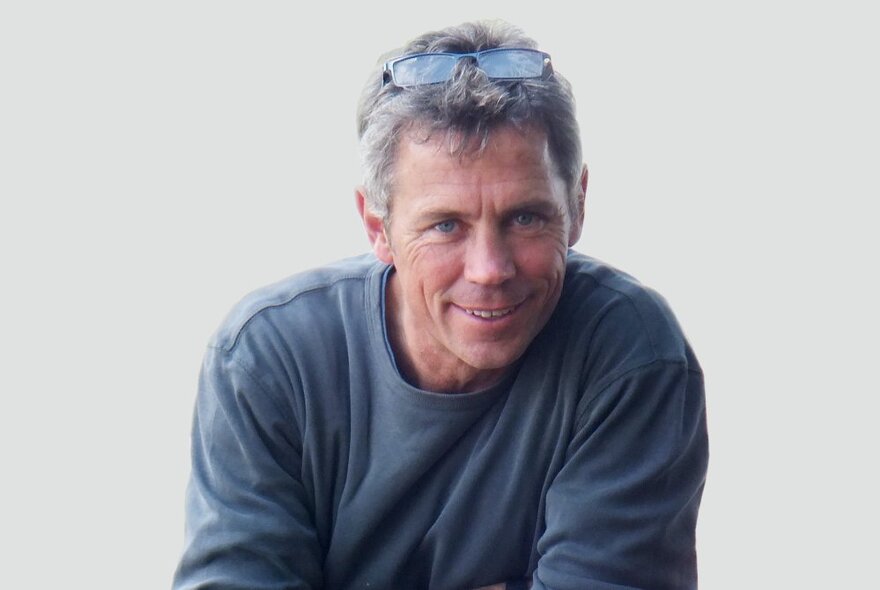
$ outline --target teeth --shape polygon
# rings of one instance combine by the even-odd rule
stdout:
[[[510,313],[514,310],[514,306],[506,309],[500,310],[486,310],[464,309],[468,314],[483,318],[485,319],[501,317],[506,315]]]

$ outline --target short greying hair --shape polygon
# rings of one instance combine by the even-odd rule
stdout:
[[[469,60],[459,60],[451,81],[446,83],[400,88],[391,83],[383,85],[381,67],[369,80],[362,94],[357,117],[367,205],[375,214],[387,220],[394,178],[394,162],[399,141],[405,133],[417,129],[421,139],[427,140],[435,133],[445,133],[450,153],[462,157],[476,146],[476,156],[486,147],[491,130],[505,124],[522,129],[534,126],[546,133],[550,155],[568,191],[569,209],[574,220],[579,213],[579,187],[582,165],[581,145],[574,100],[569,83],[556,71],[548,79],[531,79],[515,81],[492,81]],[[537,43],[520,30],[505,23],[495,21],[468,23],[425,34],[413,40],[395,55],[429,52],[466,53],[501,47],[537,48]]]

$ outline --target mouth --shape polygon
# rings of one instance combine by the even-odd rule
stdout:
[[[467,308],[462,307],[463,311],[470,315],[484,319],[495,319],[507,316],[516,310],[517,306],[513,306],[505,308],[491,310],[487,309]]]

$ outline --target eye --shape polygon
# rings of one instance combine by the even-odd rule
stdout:
[[[514,217],[514,221],[517,225],[522,226],[528,226],[534,224],[536,220],[536,216],[531,213],[519,213]]]
[[[450,233],[454,231],[456,227],[456,222],[450,220],[446,220],[439,223],[434,226],[436,230],[442,233]]]

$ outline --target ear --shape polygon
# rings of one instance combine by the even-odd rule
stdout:
[[[586,164],[584,164],[578,188],[579,193],[578,197],[576,217],[572,221],[571,229],[568,243],[569,247],[573,246],[580,238],[583,226],[585,215],[585,198],[588,181],[588,169]]]
[[[355,193],[357,209],[363,222],[368,239],[376,256],[383,262],[390,265],[393,264],[393,256],[388,238],[386,232],[384,219],[372,212],[367,203],[364,186],[356,187]]]

